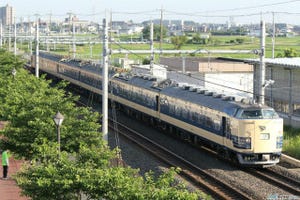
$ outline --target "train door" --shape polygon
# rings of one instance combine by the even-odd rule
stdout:
[[[157,112],[160,112],[160,103],[159,99],[160,99],[158,95],[156,95],[156,108],[155,108]]]
[[[230,123],[230,119],[224,116],[222,118],[222,133],[223,141],[223,145],[227,145],[229,143],[230,139],[231,132]]]

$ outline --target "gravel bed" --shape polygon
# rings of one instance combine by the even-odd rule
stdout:
[[[167,147],[171,150],[188,159],[203,169],[205,169],[215,176],[223,179],[233,187],[239,188],[241,189],[255,199],[265,199],[274,194],[285,195],[290,195],[283,190],[275,187],[257,178],[242,171],[237,168],[206,153],[189,146],[189,145],[174,139],[167,135],[161,133],[157,130],[152,128],[122,114],[118,113],[118,121],[126,123],[130,128],[143,132],[144,135],[151,138]],[[134,168],[139,168],[142,175],[150,170],[160,174],[165,166],[157,160],[150,154],[146,153],[135,145],[133,145],[120,138],[122,157],[126,164]],[[285,168],[276,165],[275,169],[283,174],[289,174],[293,177],[299,179],[300,173],[291,171]],[[112,134],[109,138],[109,142],[112,146],[116,143]]]
[[[300,183],[300,168],[295,168],[291,169],[287,168],[277,165],[278,166],[271,167],[270,169],[275,172],[284,176],[286,176],[299,181]]]

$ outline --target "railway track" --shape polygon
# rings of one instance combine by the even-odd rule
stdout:
[[[147,138],[141,134],[131,129],[120,123],[118,123],[118,130],[121,135],[132,142],[149,152],[161,161],[170,167],[180,167],[181,171],[180,175],[189,180],[190,182],[201,190],[211,195],[217,199],[242,199],[246,200],[253,199],[248,195],[242,192],[223,181],[211,175],[204,170],[197,167],[190,162],[183,158],[175,154],[164,147],[151,140]],[[115,127],[111,124],[110,127],[112,129]]]
[[[266,181],[270,183],[270,184],[282,189],[296,196],[300,196],[300,181],[289,177],[284,176],[273,171],[272,170],[267,168],[268,169],[245,169],[245,172],[249,173],[258,178],[264,181]]]

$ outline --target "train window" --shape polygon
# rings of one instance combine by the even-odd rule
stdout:
[[[181,116],[181,108],[176,106],[175,107],[175,115],[177,116]]]
[[[197,121],[198,119],[198,113],[194,112],[192,112],[192,117],[191,115],[192,121]]]
[[[226,108],[225,107],[224,112],[230,116],[234,116],[236,114],[237,110],[236,108],[232,108],[228,107],[230,108]]]
[[[263,111],[262,109],[263,117],[267,119],[274,118],[279,118],[278,114],[273,110],[271,109],[264,109]]]
[[[205,117],[205,123],[206,127],[211,128],[213,128],[213,122],[210,117]]]
[[[169,110],[170,114],[174,114],[175,112],[175,105],[169,105]]]
[[[182,117],[186,119],[188,115],[188,110],[184,108],[182,108]]]
[[[266,119],[277,118],[279,117],[277,113],[274,110],[270,109],[250,109],[248,110],[240,110],[237,115],[237,117],[244,119]]]
[[[262,113],[260,109],[256,109],[258,110],[243,110],[243,112],[241,114],[241,118],[246,119],[250,118],[253,119],[258,119],[263,118]]]

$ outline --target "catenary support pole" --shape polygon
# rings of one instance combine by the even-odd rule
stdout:
[[[151,20],[150,29],[150,49],[151,53],[150,64],[150,72],[152,76],[153,72],[154,58],[154,49],[153,36],[154,38],[153,33],[154,35],[153,30],[153,23]]]
[[[0,22],[1,22],[0,25],[0,46],[2,49],[3,43],[3,28],[2,19]]]
[[[260,59],[259,76],[258,94],[258,103],[262,105],[264,105],[265,101],[265,89],[264,85],[265,81],[265,45],[265,22],[263,21],[261,21],[261,44]]]
[[[182,55],[182,72],[185,73],[186,71],[186,56],[184,55]]]
[[[16,23],[16,19],[14,16],[14,56],[18,55],[17,54],[17,28]]]
[[[72,37],[73,51],[73,59],[77,58],[76,57],[76,44],[75,31],[76,31],[75,28],[75,24],[72,18],[72,29],[73,27],[72,32]]]
[[[162,50],[163,35],[163,7],[161,7],[161,11],[160,26],[160,44],[159,49]]]
[[[12,28],[10,23],[8,26],[8,38],[9,36],[8,41],[8,51],[11,52],[11,30]]]
[[[36,22],[36,59],[35,74],[38,79],[39,77],[39,18],[37,15]]]
[[[108,24],[106,20],[107,19],[103,19],[103,27],[104,31],[103,38],[103,59],[102,78],[102,116],[102,129],[103,139],[106,141],[108,141],[108,50]]]
[[[275,18],[274,14],[275,16],[274,12],[272,12],[273,22],[273,27],[272,42],[272,57],[274,60],[275,56],[275,44],[276,30],[275,22]]]

